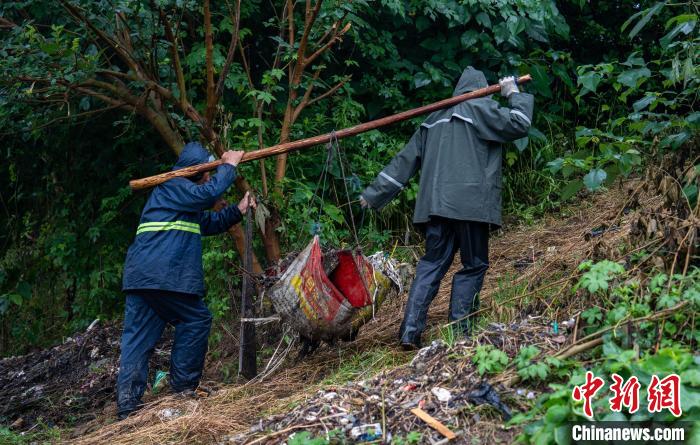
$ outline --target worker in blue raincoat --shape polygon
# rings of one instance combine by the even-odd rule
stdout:
[[[416,201],[413,222],[424,231],[426,242],[425,254],[417,264],[415,277],[409,295],[399,335],[401,344],[408,349],[420,347],[422,333],[425,328],[428,307],[437,293],[442,279],[459,250],[462,267],[453,277],[449,314],[449,318],[468,335],[472,325],[471,314],[478,309],[478,297],[488,265],[488,243],[490,226],[501,226],[501,184],[502,144],[527,136],[533,115],[534,99],[532,95],[520,92],[513,76],[500,79],[501,93],[510,102],[505,108],[489,96],[462,102],[449,108],[434,112],[424,121],[407,144],[380,173],[373,183],[361,193],[362,206],[379,210],[385,206],[405,187],[412,176],[420,169],[419,191]],[[454,96],[486,87],[486,78],[481,71],[468,67],[463,72],[454,91]]]
[[[226,206],[218,212],[210,210],[223,194],[233,183],[236,176],[236,166],[243,157],[243,151],[228,151],[221,156],[222,164],[213,176],[205,173],[189,178],[174,178],[153,189],[143,210],[134,241],[128,251],[124,267],[123,287],[126,297],[123,335],[121,341],[121,356],[117,387],[118,416],[121,420],[140,407],[147,382],[149,358],[166,325],[171,323],[176,329],[171,354],[169,377],[172,391],[182,396],[195,396],[202,374],[212,317],[202,298],[205,293],[201,237],[223,233],[233,225],[239,223],[249,207],[255,207],[255,202],[247,193],[237,206]],[[173,170],[207,162],[211,157],[199,143],[189,143],[183,148]]]

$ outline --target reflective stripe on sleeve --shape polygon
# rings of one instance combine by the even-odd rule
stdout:
[[[382,171],[382,172],[379,173],[380,176],[389,181],[389,182],[402,189],[403,187],[403,185],[392,177]]]
[[[199,224],[186,221],[174,221],[170,222],[148,222],[140,224],[137,229],[136,235],[147,232],[165,231],[172,230],[178,230],[197,234],[201,234],[200,228]]]
[[[517,115],[523,118],[527,123],[529,126],[531,123],[531,121],[525,114],[518,110],[513,109],[513,110],[510,111],[510,113]]]

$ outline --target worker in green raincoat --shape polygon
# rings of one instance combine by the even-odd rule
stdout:
[[[455,254],[459,249],[462,267],[453,277],[449,317],[468,336],[473,322],[469,315],[478,308],[478,297],[488,265],[488,240],[491,226],[501,226],[502,152],[501,144],[527,136],[533,115],[534,99],[532,95],[519,91],[515,78],[507,77],[500,80],[501,94],[508,99],[509,107],[503,107],[490,96],[466,101],[449,108],[432,113],[418,129],[407,144],[379,174],[373,183],[361,193],[362,206],[379,210],[388,204],[407,184],[410,178],[420,169],[420,180],[413,221],[425,234],[426,242],[425,254],[418,262],[400,330],[400,343],[407,349],[420,347],[420,339],[425,326],[428,308],[437,293],[440,283],[453,261]],[[486,78],[481,71],[468,67],[462,74],[454,91],[454,96],[486,87]]]

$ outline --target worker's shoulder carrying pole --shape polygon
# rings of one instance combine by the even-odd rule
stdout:
[[[500,92],[500,85],[492,85],[487,87],[439,101],[434,103],[344,129],[335,132],[273,146],[257,150],[246,152],[241,161],[245,162],[281,154],[316,145],[329,142],[332,136],[338,139],[352,136],[405,120],[452,106],[464,101],[494,94]],[[212,162],[197,165],[176,170],[145,178],[130,181],[130,185],[133,190],[138,190],[152,187],[176,177],[187,177],[196,175],[203,172],[214,170],[223,163],[220,159]],[[531,81],[531,76],[527,74],[516,79],[519,85]]]

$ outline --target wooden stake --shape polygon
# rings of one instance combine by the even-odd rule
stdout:
[[[341,139],[406,120],[452,106],[467,100],[483,97],[500,92],[500,85],[492,85],[487,87],[396,114],[337,131],[334,137]],[[321,135],[281,144],[245,153],[241,162],[248,162],[254,160],[261,159],[329,142],[334,133],[328,133]],[[155,186],[175,177],[186,177],[193,176],[202,172],[214,170],[222,163],[221,159],[211,162],[167,172],[157,175],[130,181],[130,187],[134,190],[146,189]],[[533,78],[528,74],[517,79],[518,84],[526,83]]]
[[[443,424],[436,419],[431,416],[426,412],[420,408],[415,408],[411,410],[411,412],[425,422],[431,427],[437,431],[449,440],[455,439],[456,437],[455,433],[453,432]]]
[[[256,341],[256,330],[254,321],[249,321],[255,317],[252,298],[253,292],[253,284],[251,278],[253,272],[252,261],[252,217],[253,209],[249,207],[246,214],[245,241],[245,249],[242,279],[242,293],[240,321],[239,350],[239,374],[249,379],[254,378],[257,374]]]

